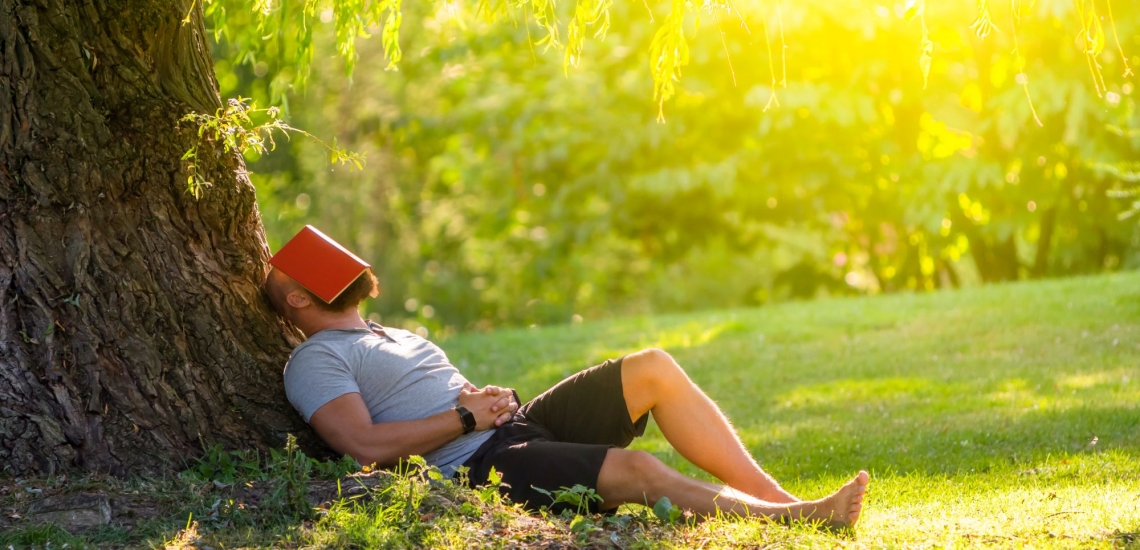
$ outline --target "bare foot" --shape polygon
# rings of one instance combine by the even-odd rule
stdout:
[[[855,478],[850,481],[832,495],[818,501],[819,505],[811,516],[812,519],[827,521],[829,527],[837,529],[854,527],[860,516],[864,497],[869,481],[869,474],[865,471],[860,471]]]

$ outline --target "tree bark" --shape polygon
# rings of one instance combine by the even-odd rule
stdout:
[[[192,111],[213,112],[220,104],[199,3],[188,0],[0,0],[0,469],[10,475],[51,474],[69,469],[121,473],[177,466],[214,442],[233,448],[279,444],[290,431],[312,444],[314,438],[285,401],[279,373],[297,336],[270,311],[260,288],[269,255],[253,193],[239,155],[199,146],[200,167],[214,183],[198,201],[185,191],[186,174],[179,158],[195,142],[195,128],[178,128],[178,118]]]

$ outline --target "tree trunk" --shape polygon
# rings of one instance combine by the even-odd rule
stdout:
[[[1034,278],[1044,277],[1048,270],[1053,236],[1056,223],[1058,205],[1048,207],[1042,215],[1039,227],[1040,227],[1035,259],[1032,274]]]
[[[980,228],[968,218],[959,209],[952,209],[951,218],[954,226],[959,228],[968,240],[970,253],[975,263],[980,279],[985,283],[991,283],[1018,280],[1021,266],[1017,257],[1016,241],[1012,235],[1001,241],[987,239]]]
[[[296,337],[269,309],[260,290],[268,253],[252,189],[239,156],[200,146],[201,169],[214,183],[198,201],[185,191],[186,175],[179,158],[194,142],[194,128],[178,128],[177,120],[189,111],[213,112],[220,103],[199,2],[187,0],[0,0],[0,469],[11,475],[80,470],[119,473],[175,466],[212,443],[233,447],[277,445],[292,430],[311,443],[312,437],[284,398],[279,372]]]

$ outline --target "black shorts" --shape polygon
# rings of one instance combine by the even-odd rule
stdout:
[[[539,488],[551,492],[579,485],[596,490],[599,473],[608,450],[613,447],[624,448],[644,433],[648,413],[632,423],[624,397],[621,376],[621,358],[582,371],[564,380],[526,404],[467,460],[463,465],[469,467],[469,480],[472,485],[485,484],[492,466],[502,477],[501,493],[532,511],[546,505],[554,513],[576,508],[564,502],[552,506],[552,499],[533,488]],[[591,501],[589,511],[598,512],[598,503]]]

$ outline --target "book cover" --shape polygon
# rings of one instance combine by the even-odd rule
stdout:
[[[307,225],[270,259],[270,264],[298,282],[302,286],[327,303],[331,303],[358,277],[367,269],[370,265],[312,226]]]

